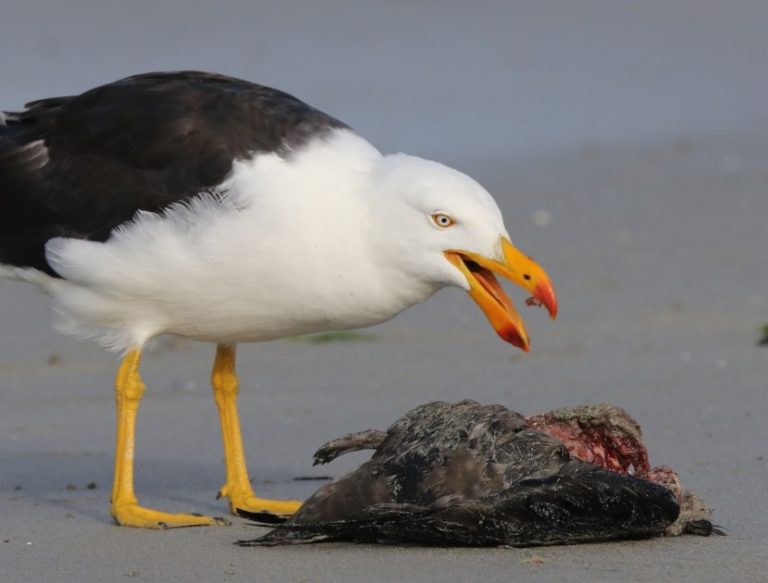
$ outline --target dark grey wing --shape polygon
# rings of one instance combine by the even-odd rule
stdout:
[[[55,235],[105,240],[116,226],[131,219],[138,210],[157,211],[219,185],[230,171],[233,161],[260,152],[289,152],[320,132],[346,126],[337,120],[280,91],[224,76],[195,72],[141,74],[99,87],[77,96],[47,99],[31,103],[25,111],[0,116],[0,263],[32,267],[56,275],[44,259],[44,243]]]
[[[676,520],[680,510],[674,495],[670,490],[652,482],[620,474],[573,459],[557,475],[544,479],[525,480],[497,497],[491,517],[503,532],[504,544],[514,546],[525,546],[549,544],[566,544],[657,535]]]
[[[386,516],[374,518],[375,526],[367,525],[362,530],[362,540],[371,540],[371,530],[375,531],[375,541],[386,542],[462,546],[530,546],[568,544],[643,537],[661,534],[677,517],[679,508],[673,494],[665,488],[651,482],[621,475],[575,460],[564,467],[560,474],[544,479],[525,480],[509,490],[481,500],[466,499],[441,507],[440,500],[424,511],[405,518]],[[353,532],[351,540],[359,540]]]
[[[466,505],[455,504],[451,506],[454,516],[460,515],[461,519],[447,522],[443,519],[436,521],[434,517],[443,507],[427,507],[404,504],[383,504],[370,507],[359,518],[326,522],[296,523],[288,523],[280,525],[258,539],[236,541],[239,546],[271,546],[325,542],[344,541],[349,542],[394,544],[404,542],[411,542],[411,537],[417,537],[412,541],[420,544],[460,544],[464,523],[476,520],[481,516],[477,502],[465,501]],[[441,528],[439,534],[435,527]]]
[[[654,483],[618,474],[575,460],[565,466],[560,474],[549,478],[524,480],[511,489],[480,500],[452,497],[437,500],[427,506],[400,504],[381,504],[367,508],[353,519],[321,522],[282,524],[259,539],[238,543],[247,546],[265,546],[332,541],[368,542],[460,546],[525,546],[567,544],[649,536],[659,534],[678,517],[679,507],[673,494],[665,488]]]

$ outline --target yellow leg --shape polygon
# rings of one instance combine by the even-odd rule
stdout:
[[[175,514],[162,512],[140,506],[134,492],[133,469],[135,442],[135,423],[140,401],[145,387],[139,375],[141,353],[139,349],[128,353],[122,361],[116,377],[117,429],[114,481],[111,502],[111,513],[117,523],[126,526],[160,529],[178,527],[198,526],[229,523],[224,519],[192,514]]]
[[[245,460],[237,406],[237,397],[239,390],[238,379],[235,370],[235,346],[218,345],[212,376],[212,383],[215,400],[220,416],[226,467],[226,482],[219,492],[219,497],[225,496],[229,498],[230,510],[234,513],[237,508],[253,512],[267,512],[283,516],[292,514],[302,505],[299,501],[262,499],[255,496],[251,486]]]

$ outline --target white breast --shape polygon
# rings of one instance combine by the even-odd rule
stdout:
[[[377,265],[367,235],[371,220],[365,187],[369,167],[381,156],[372,146],[347,130],[340,130],[324,140],[312,144],[287,161],[271,154],[236,164],[230,177],[221,187],[224,197],[202,196],[189,205],[173,207],[162,215],[143,213],[104,243],[55,238],[47,246],[48,260],[66,280],[46,279],[45,284],[54,298],[62,330],[79,335],[94,337],[106,346],[117,349],[143,344],[149,337],[166,332],[217,342],[258,341],[323,330],[360,327],[380,322],[434,293],[435,288],[394,289]]]

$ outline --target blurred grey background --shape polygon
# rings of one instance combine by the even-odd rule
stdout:
[[[768,8],[762,1],[664,0],[617,2],[608,0],[479,2],[431,1],[353,1],[293,2],[161,0],[157,1],[60,1],[4,2],[0,43],[4,107],[18,106],[30,98],[71,93],[127,75],[153,70],[200,69],[217,71],[280,87],[342,118],[386,150],[407,148],[433,156],[529,154],[603,143],[646,144],[683,138],[690,134],[707,136],[766,129],[765,102],[768,80],[761,67],[768,59],[765,30]]]
[[[346,122],[384,151],[404,151],[453,165],[480,180],[498,199],[514,241],[550,271],[561,298],[561,318],[550,324],[542,311],[524,310],[534,348],[525,356],[499,341],[465,293],[448,290],[396,319],[343,342],[284,341],[241,348],[242,410],[248,457],[257,491],[271,496],[306,496],[318,483],[293,481],[296,475],[338,474],[365,457],[352,457],[315,470],[308,463],[315,447],[338,434],[373,426],[385,427],[409,408],[427,400],[470,397],[530,412],[582,402],[609,401],[626,407],[643,424],[653,463],[673,465],[687,485],[706,496],[728,538],[689,538],[553,549],[460,551],[335,546],[261,551],[235,549],[229,542],[258,532],[239,523],[229,529],[152,533],[114,528],[108,515],[114,417],[111,381],[117,360],[88,344],[56,335],[50,328],[45,298],[26,285],[0,280],[0,518],[0,575],[7,581],[125,580],[125,575],[163,580],[390,580],[396,577],[439,581],[483,579],[635,580],[764,581],[768,557],[765,444],[768,439],[768,349],[757,345],[768,317],[768,75],[768,2],[714,0],[442,2],[42,1],[4,2],[0,11],[0,107],[11,110],[30,100],[80,91],[128,75],[152,70],[209,69],[281,88]],[[139,423],[137,473],[138,494],[149,505],[222,513],[225,507],[211,499],[223,477],[217,422],[207,383],[212,347],[164,338],[145,362],[146,394]]]

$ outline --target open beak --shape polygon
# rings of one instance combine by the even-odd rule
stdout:
[[[525,351],[529,351],[529,338],[522,319],[496,278],[494,274],[504,276],[533,295],[526,301],[526,305],[542,305],[546,307],[552,319],[557,317],[557,301],[555,292],[547,274],[539,265],[519,250],[507,239],[502,236],[501,243],[504,260],[500,262],[471,252],[456,250],[445,251],[445,255],[465,276],[470,286],[469,294],[484,312],[489,321],[501,338]]]

